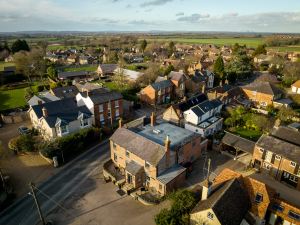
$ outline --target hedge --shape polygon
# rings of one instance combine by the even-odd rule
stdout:
[[[81,131],[69,135],[64,137],[59,138],[49,143],[44,143],[46,144],[42,145],[40,150],[42,154],[46,157],[51,159],[55,156],[59,157],[60,158],[63,154],[64,159],[63,160],[74,157],[75,156],[91,145],[91,143],[93,143],[100,140],[101,134],[101,130],[97,128],[86,128],[88,129],[79,130]]]

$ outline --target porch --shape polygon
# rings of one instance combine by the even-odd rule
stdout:
[[[111,181],[117,185],[123,186],[121,185],[125,184],[125,174],[123,174],[121,170],[113,163],[112,159],[109,159],[108,161],[104,163],[103,168],[103,175],[105,180],[107,181]]]

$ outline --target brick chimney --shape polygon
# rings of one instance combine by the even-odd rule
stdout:
[[[48,112],[46,108],[44,106],[42,109],[43,117],[46,117],[44,118],[48,117]]]
[[[37,101],[38,105],[42,105],[44,103],[40,100]]]
[[[206,86],[205,83],[202,87],[202,93],[205,93]]]
[[[119,120],[119,127],[120,129],[123,125],[123,122],[121,117]]]
[[[220,82],[219,86],[222,87],[223,85],[223,83],[221,79]]]
[[[156,117],[154,112],[152,112],[150,117],[151,123],[152,128],[154,125],[155,127],[156,121]]]
[[[212,184],[210,181],[206,180],[203,182],[202,189],[202,194],[201,199],[202,201],[207,199],[209,196],[211,192],[211,188]]]
[[[167,168],[170,167],[170,148],[171,140],[170,142],[169,137],[167,134],[165,141],[165,146],[166,160],[166,164]]]

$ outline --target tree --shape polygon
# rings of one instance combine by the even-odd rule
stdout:
[[[266,45],[264,44],[262,45],[258,45],[254,52],[253,51],[253,56],[256,56],[262,54],[266,54],[267,52],[266,47],[265,49]]]
[[[147,46],[147,41],[144,39],[141,43],[141,44],[140,48],[143,53],[144,53],[145,50]]]
[[[50,78],[52,79],[56,79],[57,77],[57,72],[55,68],[53,67],[55,66],[49,66],[47,69],[47,73]]]
[[[14,61],[16,68],[17,72],[23,74],[27,77],[28,81],[31,82],[32,73],[31,72],[30,62],[29,57],[29,53],[25,51],[21,51],[14,54]]]
[[[168,51],[169,57],[174,53],[176,49],[175,44],[173,41],[171,41],[168,46]]]
[[[224,62],[222,56],[219,56],[216,60],[214,64],[213,70],[215,74],[215,82],[213,83],[218,84],[219,84],[219,81],[224,79]]]
[[[297,114],[293,109],[286,107],[282,106],[279,110],[277,114],[277,118],[284,122],[292,122],[294,117],[298,115]]]
[[[143,76],[139,77],[137,81],[139,83],[137,84],[148,85],[154,82],[159,75],[160,73],[160,68],[158,64],[156,63],[150,63],[149,62],[148,67],[145,71]]]
[[[15,41],[12,45],[11,49],[12,53],[15,53],[23,50],[24,51],[30,51],[30,49],[26,41],[27,40],[21,40],[19,39]]]
[[[44,58],[44,50],[41,48],[34,48],[34,50],[33,48],[29,54],[29,59],[31,70],[31,71],[35,76],[39,76],[42,81],[46,71],[46,62]]]
[[[295,81],[300,79],[300,62],[287,62],[289,63],[285,63],[283,71],[283,80],[287,86],[289,86]]]
[[[174,66],[171,64],[169,65],[168,66],[164,71],[164,75],[166,76],[167,75],[172,71],[174,71]]]

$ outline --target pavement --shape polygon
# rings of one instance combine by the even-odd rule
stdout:
[[[154,224],[154,217],[164,205],[154,206],[145,206],[135,200],[130,196],[120,196],[117,192],[117,187],[110,183],[105,183],[102,177],[102,165],[110,156],[109,145],[107,141],[92,148],[61,168],[60,171],[41,184],[37,186],[37,198],[40,203],[42,212],[46,220],[51,220],[58,224],[128,224],[132,225],[139,224]],[[38,215],[34,201],[32,196],[28,194],[16,202],[0,214],[0,224],[11,225],[33,225],[40,224]]]
[[[4,127],[0,128],[0,139],[3,151],[0,158],[0,167],[3,173],[10,176],[10,180],[13,186],[16,197],[20,197],[24,195],[28,190],[28,182],[32,181],[38,184],[55,173],[56,169],[51,165],[37,153],[24,154],[20,155],[15,155],[12,151],[8,149],[8,143],[11,138],[18,136],[18,127],[23,126],[31,127],[30,121],[25,121],[20,123],[12,124],[5,124]]]

